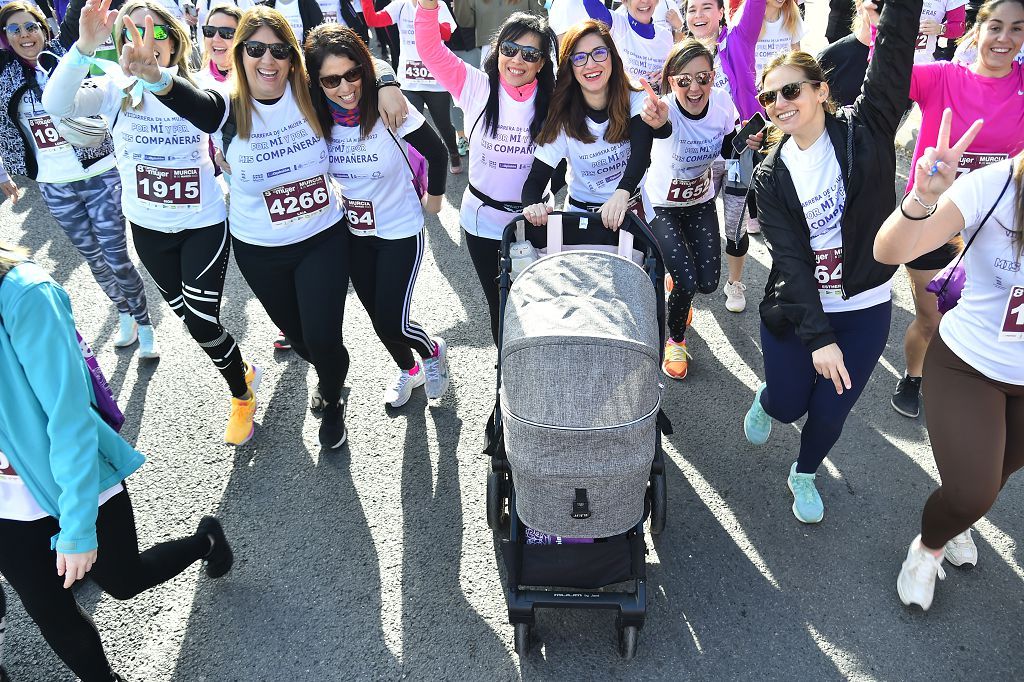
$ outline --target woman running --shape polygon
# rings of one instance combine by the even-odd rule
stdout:
[[[304,48],[311,81],[320,84],[323,92],[314,101],[323,128],[329,131],[330,172],[344,187],[343,203],[350,234],[350,276],[356,292],[374,326],[375,331],[400,369],[397,378],[384,392],[384,402],[396,408],[406,404],[415,388],[425,385],[427,399],[438,400],[448,387],[447,344],[439,337],[432,337],[423,327],[409,318],[413,294],[425,247],[423,212],[439,213],[447,174],[445,145],[415,109],[393,135],[385,126],[377,111],[377,91],[369,84],[373,76],[373,62],[367,47],[353,30],[334,24],[325,24],[313,30]],[[413,145],[428,161],[427,191],[422,203],[415,184],[406,144]],[[422,366],[414,357],[413,350],[422,358]]]
[[[42,103],[42,91],[59,57],[65,54],[66,44],[52,39],[45,18],[33,3],[17,0],[0,8],[0,24],[7,49],[0,50],[0,152],[6,162],[8,171],[37,181],[42,198],[53,217],[85,260],[97,282],[119,312],[119,332],[113,343],[115,347],[127,347],[139,340],[139,358],[159,358],[148,309],[143,281],[129,256],[121,204],[122,182],[115,166],[114,148],[110,136],[102,134],[102,122],[97,119],[80,123],[100,130],[95,146],[76,146],[68,142],[58,129],[57,119],[50,116]]]
[[[961,136],[976,119],[983,118],[987,124],[971,142],[958,166],[958,173],[967,173],[1013,156],[1024,148],[1024,84],[1024,66],[1014,60],[1024,44],[1024,0],[989,0],[978,14],[978,57],[973,64],[942,62],[914,65],[909,96],[920,107],[922,122],[914,153],[914,163],[929,146],[935,146],[941,119],[946,108],[952,110],[951,134]],[[916,418],[920,411],[920,394],[925,353],[941,319],[934,294],[926,291],[927,284],[956,257],[963,245],[959,235],[949,242],[906,263],[915,305],[915,317],[903,336],[906,370],[891,399],[891,405],[899,414]],[[914,187],[914,179],[911,175],[907,187],[908,192]]]
[[[537,137],[546,118],[554,86],[553,52],[556,40],[544,19],[536,15],[519,12],[512,14],[495,34],[488,56],[479,70],[458,59],[442,42],[439,30],[437,0],[420,0],[415,27],[416,41],[424,63],[441,85],[453,95],[458,106],[464,110],[469,130],[469,182],[461,201],[460,221],[468,250],[488,305],[492,338],[497,344],[498,330],[498,253],[503,227],[522,212],[521,193],[533,161]]]
[[[155,53],[149,59],[185,81],[192,78],[187,62],[191,44],[187,30],[158,3],[151,0],[129,0],[118,13],[109,11],[110,0],[90,0],[80,14],[78,39],[56,69],[43,95],[43,106],[55,116],[101,116],[111,129],[120,164],[123,212],[130,222],[136,251],[169,305],[226,380],[232,397],[224,442],[240,446],[252,437],[260,368],[246,363],[234,339],[220,323],[220,309],[230,248],[223,192],[214,178],[214,166],[209,155],[209,135],[183,119],[143,87],[126,87],[120,78],[104,77],[86,80],[95,50],[107,39],[113,26],[117,50],[135,46],[126,27],[133,23],[153,23],[147,38]]]
[[[685,339],[686,328],[692,315],[691,303],[697,292],[708,294],[717,290],[721,266],[720,230],[712,178],[712,163],[730,150],[737,123],[737,111],[728,93],[712,86],[715,77],[712,53],[698,40],[688,39],[672,47],[663,69],[662,91],[673,133],[671,138],[654,140],[650,169],[645,187],[654,205],[655,215],[651,227],[660,244],[673,285],[667,304],[667,326],[668,330],[662,368],[667,377],[685,379],[690,357]]]
[[[653,217],[653,209],[642,183],[650,161],[653,136],[669,137],[672,132],[671,124],[662,125],[656,132],[641,117],[642,105],[647,96],[631,85],[606,23],[592,19],[578,23],[568,30],[561,41],[558,73],[547,118],[536,140],[538,144],[531,170],[522,190],[523,216],[535,226],[545,225],[552,209],[543,196],[557,164],[566,158],[569,163],[567,209],[600,212],[605,228],[618,230],[629,210],[645,221]]]
[[[894,136],[906,107],[921,0],[887,0],[879,27],[879,40],[859,98],[854,106],[834,112],[825,75],[816,61],[803,51],[781,55],[766,66],[759,99],[782,136],[755,173],[755,190],[772,264],[760,311],[766,383],[762,383],[744,420],[745,435],[753,445],[766,443],[774,418],[789,424],[806,415],[798,458],[789,471],[788,484],[794,496],[793,513],[803,523],[818,523],[825,511],[815,485],[815,472],[840,437],[846,419],[884,350],[890,324],[892,279],[896,268],[877,263],[870,252],[874,236],[892,208],[882,188],[894,186],[896,166]]]
[[[415,17],[417,9],[417,0],[394,0],[380,11],[371,10],[369,4],[364,8],[364,17],[368,26],[377,28],[397,24],[401,42],[398,71],[403,84],[402,89],[407,98],[421,114],[427,108],[449,152],[451,174],[461,174],[463,169],[454,127],[451,122],[452,97],[431,71],[420,55],[415,35]],[[439,7],[439,22],[442,38],[447,41],[456,27],[456,23],[447,4],[442,2]]]
[[[0,384],[5,388],[0,393],[0,570],[56,654],[82,682],[121,680],[111,669],[95,624],[80,608],[70,587],[88,574],[101,589],[119,601],[129,599],[180,574],[192,564],[205,559],[207,576],[218,579],[230,570],[234,557],[218,520],[205,516],[192,536],[158,544],[140,554],[132,503],[123,481],[143,464],[144,458],[117,434],[95,410],[93,386],[78,342],[68,294],[41,269],[0,244]],[[57,677],[55,670],[41,675],[50,679]]]
[[[969,243],[962,262],[968,278],[958,305],[943,316],[939,331],[930,344],[924,363],[928,378],[924,385],[929,436],[942,485],[925,501],[919,534],[911,544],[896,583],[901,602],[930,608],[937,578],[944,579],[943,558],[955,566],[978,563],[978,551],[971,534],[971,526],[989,511],[1011,474],[1024,466],[1024,272],[1020,266],[1024,237],[1024,152],[955,179],[960,158],[981,123],[977,122],[957,143],[950,145],[951,114],[946,113],[935,146],[927,149],[914,167],[915,187],[884,225],[875,242],[874,255],[883,262],[901,263],[943,244],[958,230]]]
[[[348,235],[337,188],[332,178],[324,130],[312,102],[314,95],[296,38],[285,18],[278,11],[260,5],[244,12],[232,48],[234,82],[228,99],[215,90],[199,90],[191,81],[157,64],[153,56],[152,18],[146,17],[145,38],[130,17],[124,22],[135,39],[121,59],[127,71],[139,77],[163,104],[205,133],[214,133],[230,123],[237,132],[224,153],[232,172],[231,233],[237,266],[275,324],[287,335],[299,355],[314,366],[320,383],[311,400],[311,408],[323,414],[318,439],[323,448],[339,449],[347,437],[341,391],[349,368],[349,354],[343,343],[342,329],[348,284]]]
[[[757,90],[754,78],[755,50],[765,17],[766,0],[746,0],[742,11],[731,25],[726,25],[724,0],[688,0],[684,9],[687,29],[690,35],[705,44],[714,56],[715,87],[729,92],[743,122],[763,111],[757,100]],[[716,191],[724,185],[723,197],[728,277],[724,289],[727,310],[738,313],[745,311],[746,301],[742,274],[749,245],[749,238],[743,216],[749,201],[752,215],[757,214],[750,189],[750,180],[754,163],[754,150],[746,150],[738,156],[731,147],[722,157],[729,160],[716,163],[712,170]]]
[[[603,22],[610,27],[612,37],[621,58],[628,77],[636,83],[642,78],[646,80],[655,88],[660,87],[662,67],[677,35],[682,36],[683,22],[676,12],[670,13],[671,28],[667,29],[654,22],[655,10],[660,0],[625,0],[622,4],[628,14],[610,11],[601,0],[580,0],[590,18]]]

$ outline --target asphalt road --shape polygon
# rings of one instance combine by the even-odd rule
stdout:
[[[428,408],[421,393],[401,410],[384,409],[379,396],[393,368],[354,295],[349,295],[345,334],[353,359],[348,385],[350,443],[339,452],[321,453],[306,402],[316,376],[295,355],[271,350],[275,329],[232,265],[222,318],[247,355],[267,371],[258,395],[257,437],[237,451],[221,443],[229,403],[223,382],[162,301],[147,275],[147,287],[164,357],[149,365],[110,345],[117,316],[31,186],[18,206],[0,205],[0,238],[23,244],[70,292],[81,331],[91,341],[128,418],[123,433],[149,460],[129,481],[142,546],[191,533],[202,514],[219,514],[234,545],[236,564],[229,576],[213,583],[198,567],[128,602],[117,602],[87,582],[76,588],[78,599],[97,622],[114,667],[134,682],[390,679],[836,679],[1010,679],[1021,677],[1023,556],[1014,539],[1024,531],[1020,480],[1010,482],[993,512],[976,526],[981,565],[968,571],[950,568],[929,614],[905,609],[897,599],[894,580],[936,476],[923,421],[898,417],[887,401],[903,364],[901,338],[912,308],[903,273],[898,276],[890,344],[818,481],[827,510],[823,524],[804,527],[793,518],[785,478],[799,444],[799,426],[777,426],[767,446],[755,449],[743,439],[741,421],[762,373],[756,304],[767,273],[768,256],[760,239],[754,239],[746,278],[750,305],[744,314],[728,313],[721,293],[699,298],[689,345],[695,358],[687,380],[667,385],[665,405],[676,431],[668,439],[669,522],[648,555],[649,611],[636,660],[625,664],[618,657],[611,613],[539,611],[534,654],[522,664],[513,652],[499,568],[483,505],[487,459],[479,453],[483,426],[493,401],[494,359],[483,301],[451,205],[427,222],[428,253],[417,288],[414,316],[449,341],[453,385],[438,407]],[[7,587],[11,608],[4,662],[15,682],[72,680]],[[448,199],[457,204],[465,184],[465,175],[451,179]],[[820,2],[808,9],[819,34],[825,9]]]

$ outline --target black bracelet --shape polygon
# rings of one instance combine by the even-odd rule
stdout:
[[[912,216],[907,213],[904,208],[903,203],[906,198],[906,195],[899,203],[900,210],[904,218],[913,221],[921,221],[926,220],[931,216],[933,212],[931,212],[923,216],[919,217]]]

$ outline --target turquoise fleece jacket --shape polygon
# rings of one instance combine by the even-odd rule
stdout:
[[[60,531],[51,541],[51,547],[62,553],[84,553],[97,548],[96,523],[99,493],[123,480],[142,465],[145,458],[109,427],[91,405],[93,398],[92,383],[76,337],[70,301],[65,291],[34,263],[17,264],[0,282],[0,446],[40,507],[58,520]]]

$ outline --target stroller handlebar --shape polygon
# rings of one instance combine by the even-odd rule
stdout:
[[[631,211],[626,211],[622,225],[618,228],[632,234],[639,243],[639,248],[645,252],[652,253],[659,263],[663,263],[663,258],[659,244],[651,229],[641,218]],[[515,234],[517,227],[521,221],[532,226],[523,215],[519,214],[505,226],[502,233],[500,253],[503,259],[508,257],[511,245],[515,240]],[[549,219],[553,217],[564,217],[594,221],[603,226],[602,217],[599,213],[580,211],[554,211],[547,215]]]

